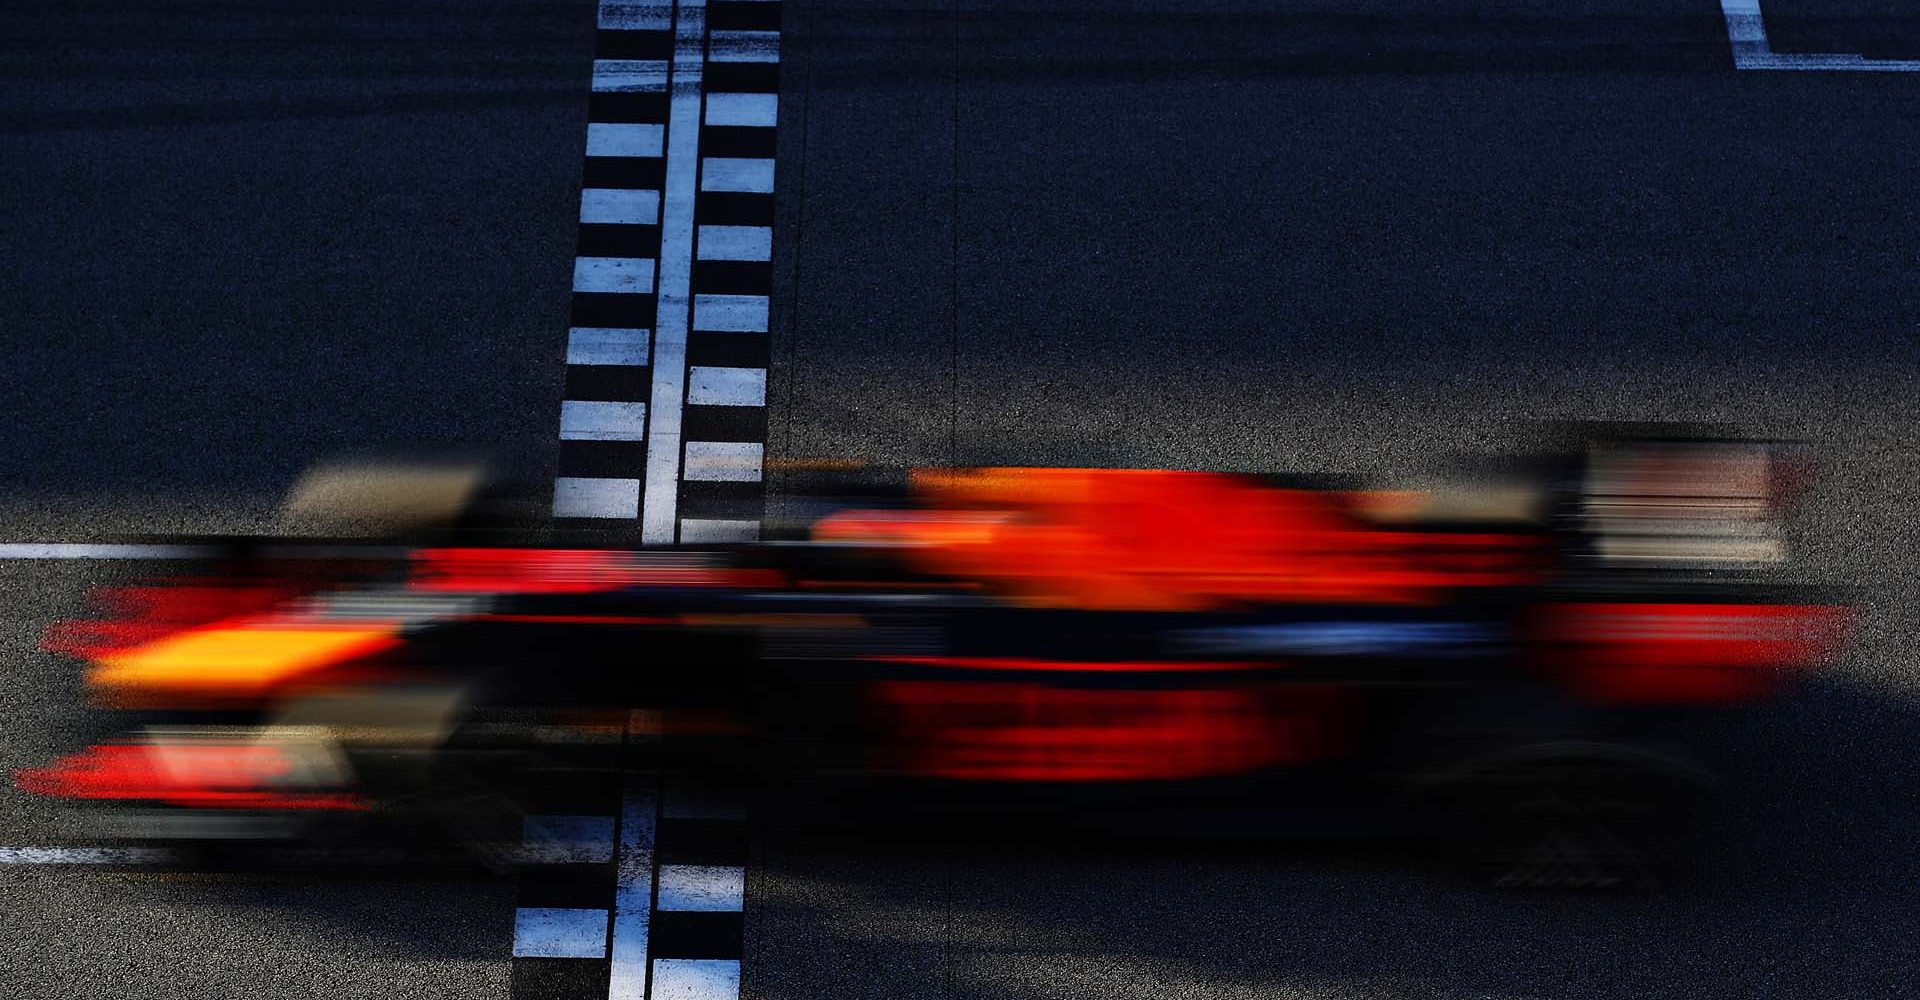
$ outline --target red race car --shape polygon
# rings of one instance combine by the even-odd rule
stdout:
[[[229,543],[232,556],[189,575],[100,594],[104,617],[56,626],[47,646],[87,661],[89,692],[131,734],[15,778],[36,794],[114,804],[104,829],[119,837],[191,840],[503,837],[535,777],[610,739],[672,767],[724,767],[813,810],[957,817],[1046,816],[1074,828],[1173,829],[1221,818],[1234,828],[1383,829],[1466,849],[1477,869],[1499,884],[1640,885],[1669,867],[1683,816],[1711,781],[1711,761],[1689,745],[1691,719],[1761,700],[1839,653],[1848,615],[1841,601],[1784,585],[1783,503],[1804,466],[1795,450],[1763,442],[1588,434],[1579,447],[1500,473],[1389,489],[1190,472],[1050,469],[927,470],[903,490],[823,501],[799,538],[720,548],[589,547],[482,532],[396,540],[383,549]]]

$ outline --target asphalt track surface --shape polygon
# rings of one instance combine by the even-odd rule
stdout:
[[[895,843],[768,833],[749,868],[744,997],[1903,997],[1916,991],[1917,708],[1916,333],[1918,74],[1735,73],[1714,0],[1574,2],[858,4],[789,0],[785,27],[769,455],[921,462],[1073,464],[1360,472],[1418,468],[1451,450],[1512,448],[1539,417],[1722,419],[1815,442],[1827,473],[1806,519],[1806,574],[1864,584],[1867,625],[1846,668],[1744,724],[1732,838],[1690,887],[1654,897],[1495,897],[1402,858],[1265,847]],[[130,531],[256,531],[306,463],[343,452],[486,449],[532,483],[551,478],[591,40],[591,7],[556,3],[14,3],[0,13],[0,344],[10,428],[0,444],[0,530],[7,540],[92,540]],[[512,902],[509,886],[310,883],[0,867],[0,995],[11,997],[505,997]],[[39,629],[126,565],[0,564],[0,768],[38,762],[75,736],[70,668],[32,649]],[[1920,24],[1889,3],[1764,0],[1774,49],[1920,59]],[[0,844],[55,843],[58,817],[12,792],[0,793]]]

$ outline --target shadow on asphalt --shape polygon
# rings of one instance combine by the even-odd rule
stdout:
[[[1920,920],[1911,832],[1920,827],[1920,706],[1831,678],[1811,684],[1801,696],[1726,720],[1704,734],[1733,766],[1708,845],[1687,881],[1656,892],[1513,893],[1474,888],[1444,865],[1388,847],[1245,838],[1061,839],[1008,828],[990,842],[856,832],[771,832],[760,845],[749,888],[747,996],[800,998],[879,957],[937,949],[934,965],[885,961],[867,971],[875,994],[1006,997],[1119,995],[1101,977],[1119,970],[1146,996],[1183,984],[1226,993],[1346,988],[1410,995],[1644,996],[1897,995],[1914,946],[1906,930]],[[512,882],[446,873],[370,870],[327,875],[226,873],[131,880],[129,890],[166,905],[265,910],[314,927],[317,939],[353,933],[401,955],[502,958]],[[473,911],[476,897],[497,899],[502,918],[484,928],[440,918],[446,911]],[[1015,967],[1052,969],[1040,982],[1006,978]]]
[[[1360,990],[1367,995],[1685,997],[1903,995],[1915,967],[1907,928],[1920,918],[1911,835],[1920,825],[1920,768],[1908,749],[1920,744],[1920,708],[1839,680],[1815,683],[1801,697],[1729,720],[1712,735],[1734,767],[1707,846],[1686,882],[1652,893],[1504,893],[1472,887],[1443,867],[1385,850],[1232,842],[1021,844],[1017,838],[932,849],[904,842],[814,840],[776,850],[753,884],[749,960],[763,978],[758,997],[804,996],[783,965],[816,970],[822,964],[938,946],[926,976],[885,987],[886,971],[868,969],[876,994],[1020,997],[1165,995],[1192,984],[1197,995],[1289,995],[1296,989]],[[862,875],[943,867],[945,879]]]

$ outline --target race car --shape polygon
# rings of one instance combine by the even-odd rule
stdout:
[[[1475,871],[1500,885],[1640,885],[1669,871],[1682,817],[1712,782],[1712,764],[1688,746],[1690,716],[1753,704],[1838,655],[1849,616],[1842,600],[1782,584],[1784,503],[1804,462],[1786,445],[1635,433],[1586,433],[1578,447],[1502,473],[1410,488],[1159,470],[943,469],[913,472],[904,491],[832,496],[809,512],[804,537],[722,547],[563,546],[476,526],[350,546],[243,540],[208,571],[98,594],[105,617],[56,625],[47,647],[86,661],[89,693],[127,734],[15,778],[28,792],[106,805],[104,835],[199,843],[364,840],[498,844],[512,837],[530,785],[590,758],[603,766],[722,768],[815,811],[1049,821],[1075,829],[1175,829],[1220,819],[1233,828],[1382,829],[1463,850]]]

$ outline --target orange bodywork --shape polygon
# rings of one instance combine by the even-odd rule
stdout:
[[[1379,531],[1347,513],[1338,494],[1268,487],[1220,474],[1143,470],[985,469],[918,472],[913,483],[930,508],[910,511],[851,511],[831,516],[816,526],[816,539],[901,547],[910,562],[924,572],[979,581],[1031,605],[1110,610],[1202,610],[1250,603],[1305,602],[1415,605],[1435,603],[1447,587],[1525,584],[1533,579],[1531,541],[1521,536]]]
[[[323,670],[401,645],[398,626],[357,624],[351,627],[281,626],[269,620],[239,619],[178,633],[138,647],[99,656],[89,669],[88,684],[96,696],[105,703],[124,707],[251,702],[308,679]]]

